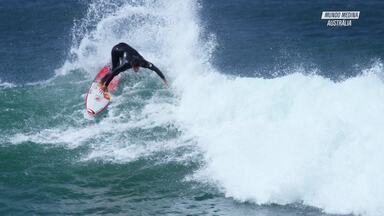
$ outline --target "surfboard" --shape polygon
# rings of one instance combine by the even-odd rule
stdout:
[[[111,102],[111,98],[109,94],[105,94],[105,92],[100,88],[98,84],[101,79],[108,73],[109,73],[110,69],[108,66],[104,66],[98,73],[92,83],[86,95],[85,100],[85,104],[86,110],[88,114],[94,116],[100,113],[108,107],[108,106]],[[119,83],[120,78],[120,74],[112,80],[108,86],[108,92],[111,93],[115,92]]]

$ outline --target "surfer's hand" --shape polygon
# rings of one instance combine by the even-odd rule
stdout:
[[[164,83],[166,87],[169,87],[167,80],[163,80]]]

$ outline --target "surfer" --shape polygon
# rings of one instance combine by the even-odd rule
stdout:
[[[147,68],[157,73],[157,74],[163,81],[167,85],[168,85],[164,75],[156,66],[146,60],[132,47],[125,43],[119,43],[113,47],[111,52],[112,60],[112,67],[109,73],[104,76],[101,80],[99,84],[102,89],[106,92],[108,91],[108,86],[115,76],[124,71],[133,68],[133,72],[139,72],[140,67]]]

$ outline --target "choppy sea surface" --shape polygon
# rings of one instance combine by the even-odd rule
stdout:
[[[384,215],[384,85],[383,81],[384,33],[384,1],[326,1],[318,2],[274,0],[270,1],[238,0],[72,0],[65,1],[42,0],[0,0],[0,215],[254,215],[258,216],[331,215]],[[94,118],[87,115],[84,108],[85,92],[99,69],[110,61],[111,46],[124,41],[136,48],[143,56],[161,69],[169,80],[170,86],[166,88],[153,72],[142,69],[140,73],[125,72],[119,87],[108,110]],[[330,27],[321,17],[321,11],[360,11],[360,18],[347,27]]]

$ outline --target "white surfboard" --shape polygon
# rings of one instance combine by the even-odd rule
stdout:
[[[86,97],[86,110],[88,114],[92,115],[96,115],[101,112],[105,109],[107,108],[111,101],[109,97],[104,95],[104,91],[99,87],[97,82],[93,82],[90,88]]]
[[[86,95],[85,102],[86,109],[87,113],[93,116],[98,114],[107,108],[108,106],[111,102],[110,95],[108,94],[104,94],[104,91],[97,85],[100,81],[106,74],[110,72],[110,67],[108,66],[104,66],[98,73],[95,78],[90,87]],[[108,88],[108,93],[112,93],[116,91],[119,83],[120,77],[120,75],[118,75],[109,83]]]

